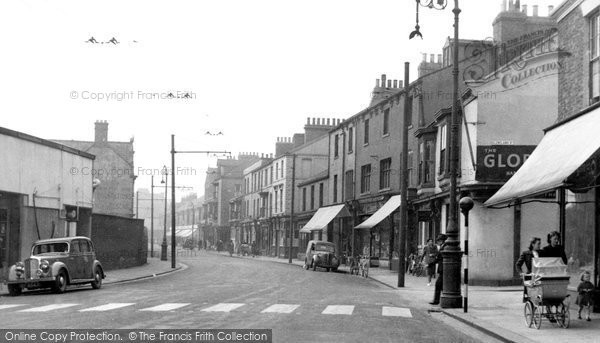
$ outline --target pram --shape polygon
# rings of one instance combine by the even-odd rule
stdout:
[[[566,270],[567,266],[562,262],[561,258],[534,258],[532,261],[532,274],[523,274],[523,281],[527,292],[524,296],[526,300],[524,308],[524,316],[528,327],[534,326],[538,330],[541,326],[542,318],[546,318],[551,322],[555,322],[561,327],[568,328],[570,323],[569,306],[567,290],[570,278],[567,274]]]

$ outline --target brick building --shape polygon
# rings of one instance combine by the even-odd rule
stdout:
[[[95,121],[95,141],[53,140],[56,142],[87,152],[96,156],[93,170],[82,170],[81,173],[90,174],[101,182],[94,195],[94,213],[131,217],[135,216],[134,207],[134,185],[136,177],[134,167],[134,157],[133,138],[126,142],[108,140],[108,121]]]

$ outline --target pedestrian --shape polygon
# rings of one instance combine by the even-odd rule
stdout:
[[[547,241],[548,245],[543,248],[539,253],[539,257],[560,257],[565,265],[568,263],[567,258],[565,253],[564,248],[560,243],[560,233],[557,231],[553,231],[547,234]]]
[[[432,302],[429,303],[432,305],[438,305],[440,301],[441,291],[442,293],[443,279],[443,260],[441,252],[444,250],[446,243],[447,236],[444,234],[439,234],[436,240],[440,247],[436,256],[436,263],[438,266],[438,275],[436,280],[434,294],[434,298]]]
[[[436,259],[439,252],[437,247],[434,243],[432,238],[427,239],[427,245],[423,249],[423,254],[427,268],[428,282],[427,286],[431,286],[431,280],[435,275]]]
[[[539,252],[541,244],[541,238],[537,237],[533,237],[530,241],[528,249],[522,252],[516,264],[516,268],[520,275],[524,275],[522,268],[524,264],[526,268],[526,272],[523,277],[525,281],[531,279],[531,275],[527,276],[527,275],[532,273],[532,259],[539,257]],[[524,284],[523,302],[525,303],[528,298],[527,292],[527,288]]]
[[[590,281],[591,277],[591,273],[588,271],[584,271],[581,276],[581,282],[577,287],[578,296],[575,303],[579,305],[578,315],[578,319],[582,319],[581,314],[583,308],[586,307],[587,311],[587,316],[586,320],[591,322],[590,315],[590,309],[593,308],[593,297],[594,285]]]

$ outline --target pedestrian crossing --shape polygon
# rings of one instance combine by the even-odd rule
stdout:
[[[335,315],[348,316],[355,315],[357,307],[354,305],[345,305],[341,304],[331,305],[318,305],[284,304],[268,304],[224,303],[195,305],[191,303],[164,303],[148,307],[134,303],[110,303],[88,307],[84,304],[72,303],[62,303],[31,307],[26,304],[4,304],[0,305],[0,316],[13,310],[16,312],[31,313],[48,312],[63,310],[74,312],[104,312],[122,310],[131,310],[145,312],[166,312],[192,308],[193,311],[212,313],[230,313],[241,312],[246,313],[254,311],[264,314],[292,314],[302,311],[317,312],[324,315]],[[410,308],[388,306],[374,306],[364,305],[361,307],[368,307],[371,312],[377,311],[382,317],[394,317],[413,318]],[[381,312],[372,309],[381,307]]]

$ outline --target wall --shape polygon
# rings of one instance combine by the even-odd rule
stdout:
[[[97,258],[102,264],[105,270],[125,268],[143,265],[147,262],[147,234],[143,225],[143,219],[134,219],[94,213],[92,220],[92,234],[91,238],[95,246],[97,253]]]
[[[86,175],[80,170],[93,170],[93,159],[34,142],[6,135],[0,133],[0,146],[8,153],[0,154],[0,180],[0,190],[28,195],[28,205],[33,206],[32,193],[37,191],[36,205],[39,207],[59,209],[65,204],[76,206],[92,207],[92,174]]]

